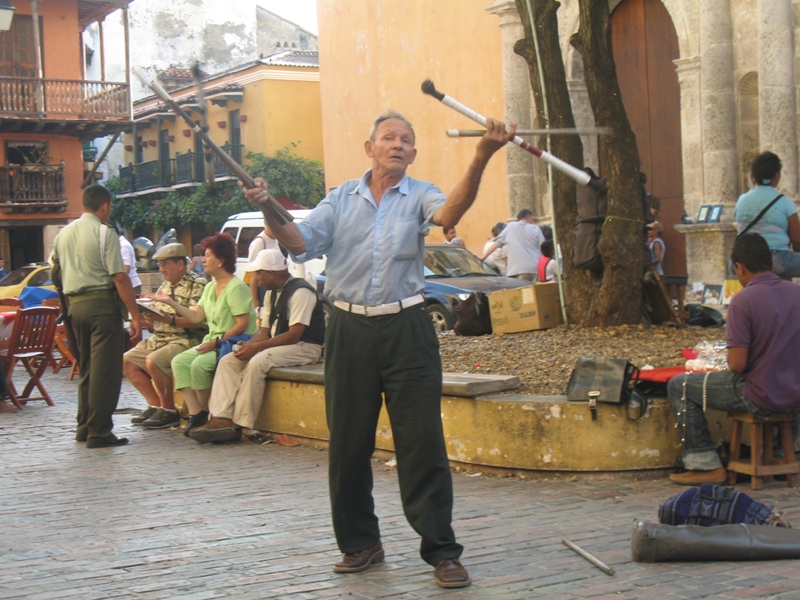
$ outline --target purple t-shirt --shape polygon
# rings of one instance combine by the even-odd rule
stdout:
[[[748,364],[743,376],[745,380],[744,395],[760,407],[773,411],[787,411],[800,407],[800,370],[797,365],[800,354],[800,287],[781,279],[773,272],[757,274],[742,291],[732,298],[727,315],[726,335],[728,348],[735,347],[748,348]]]

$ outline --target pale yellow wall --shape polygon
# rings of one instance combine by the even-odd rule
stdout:
[[[322,123],[319,82],[315,81],[292,81],[268,79],[255,84],[256,92],[244,101],[252,105],[261,104],[249,111],[262,120],[261,126],[247,129],[247,139],[245,143],[248,149],[265,153],[272,156],[279,150],[292,143],[299,143],[291,151],[305,158],[323,162]],[[246,133],[243,126],[243,138]]]
[[[208,83],[209,89],[223,83],[234,82],[241,77],[249,80],[244,83],[244,93],[241,103],[229,100],[224,107],[207,102],[209,133],[213,141],[221,146],[230,140],[229,112],[237,110],[248,119],[241,124],[241,137],[245,152],[259,152],[272,157],[279,150],[293,143],[298,144],[291,150],[301,157],[323,162],[323,152],[319,81],[306,79],[317,77],[317,70],[307,68],[291,70],[284,67],[270,67],[260,66]],[[170,143],[170,157],[174,159],[176,152],[183,154],[194,149],[194,134],[186,137],[183,132],[190,127],[181,119],[176,117],[174,123],[163,119],[161,127],[174,136],[174,141]],[[148,129],[141,130],[139,134],[145,141],[158,139],[158,133],[154,124]],[[158,156],[158,147],[147,146],[143,151],[143,161],[155,160]],[[125,165],[133,161],[133,151],[125,151]],[[193,89],[181,91],[175,94],[178,98],[195,93]],[[132,146],[132,135],[126,134],[123,141],[126,146]],[[270,72],[269,77],[264,79],[256,77],[259,72]],[[201,114],[191,111],[190,116],[198,121]],[[219,122],[224,122],[226,127],[220,127]],[[275,79],[270,77],[287,77],[284,79]]]
[[[433,182],[448,194],[462,176],[474,153],[476,138],[450,139],[444,134],[447,128],[475,129],[478,125],[420,91],[421,82],[430,77],[437,88],[484,115],[502,118],[504,113],[503,96],[501,33],[498,17],[484,10],[492,2],[485,0],[416,0],[412,2],[394,0],[317,0],[326,184],[329,188],[358,177],[371,165],[363,150],[374,117],[390,107],[401,112],[414,124],[417,137],[418,158],[409,171],[410,176]],[[504,154],[501,150],[487,168],[476,203],[457,228],[472,252],[481,252],[492,225],[508,217],[508,196]],[[427,240],[442,241],[441,230],[437,228]]]

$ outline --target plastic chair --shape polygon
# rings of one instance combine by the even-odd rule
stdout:
[[[22,409],[25,403],[32,400],[45,400],[50,407],[54,404],[42,383],[40,378],[47,366],[46,355],[52,349],[59,309],[48,307],[33,307],[28,309],[20,309],[16,316],[8,347],[0,351],[7,383],[11,400],[17,408]],[[24,366],[30,378],[21,395],[17,392],[12,379],[15,367],[18,362]],[[35,386],[42,395],[35,397],[30,396]]]

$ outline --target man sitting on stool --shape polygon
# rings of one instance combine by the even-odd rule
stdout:
[[[304,279],[291,277],[286,260],[279,250],[267,249],[260,251],[254,262],[246,264],[245,270],[258,277],[259,285],[267,289],[261,312],[261,326],[258,332],[237,350],[223,357],[218,364],[209,401],[210,421],[204,426],[192,429],[189,436],[201,443],[239,440],[241,427],[254,428],[264,397],[267,375],[272,367],[296,366],[315,363],[321,358],[325,334],[325,321],[323,308],[315,290]]]
[[[722,483],[727,479],[727,473],[715,448],[704,413],[706,408],[732,412],[748,412],[765,419],[773,413],[794,411],[800,408],[800,372],[797,368],[797,359],[800,354],[800,287],[783,280],[772,272],[772,256],[765,240],[759,234],[744,234],[736,240],[731,257],[739,281],[744,289],[732,299],[727,313],[726,336],[728,370],[703,374],[688,374],[674,377],[668,384],[668,396],[684,449],[683,460],[686,472],[669,476],[671,480],[680,484]]]

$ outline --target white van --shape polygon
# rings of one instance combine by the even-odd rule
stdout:
[[[263,214],[259,211],[242,213],[231,215],[221,229],[221,233],[227,233],[235,240],[237,249],[236,274],[239,278],[244,278],[244,266],[247,262],[249,246],[253,239],[264,230],[264,221]],[[321,259],[316,259],[300,264],[296,264],[289,258],[289,269],[293,276],[304,278],[316,288],[316,275],[323,273],[325,266],[325,257]],[[295,222],[300,222],[309,214],[311,210],[290,210],[289,212],[294,218]]]

